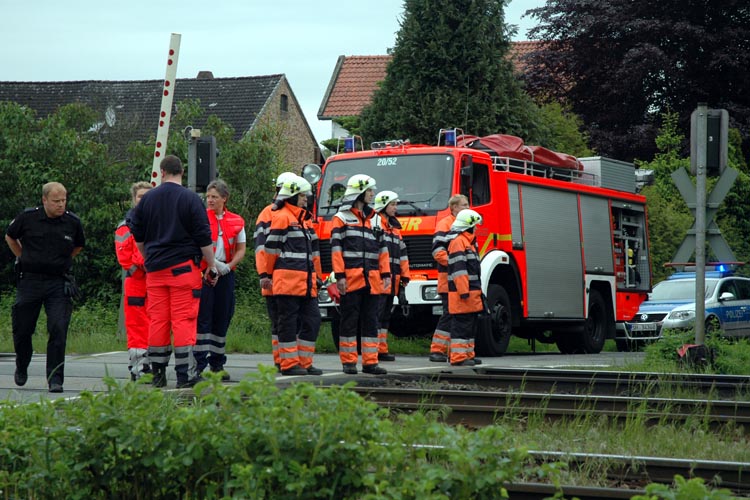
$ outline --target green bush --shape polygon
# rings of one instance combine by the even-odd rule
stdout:
[[[199,384],[188,404],[174,393],[152,389],[142,384],[108,382],[109,390],[104,394],[83,393],[78,401],[40,401],[39,405],[5,405],[0,408],[0,488],[5,495],[16,498],[156,499],[221,498],[287,499],[300,498],[486,499],[507,497],[501,485],[520,476],[525,466],[526,451],[513,448],[503,427],[488,427],[475,432],[447,426],[424,414],[393,416],[344,387],[323,390],[302,382],[284,390],[277,388],[272,370],[264,370],[259,374],[245,379],[235,385],[223,386],[217,376]]]

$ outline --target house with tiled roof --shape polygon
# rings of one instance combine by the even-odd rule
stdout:
[[[190,99],[198,99],[204,112],[203,118],[192,126],[200,129],[208,117],[214,115],[233,128],[236,141],[262,122],[282,123],[287,146],[286,159],[290,166],[321,162],[320,150],[313,133],[284,74],[248,77],[214,78],[211,72],[202,71],[197,78],[176,79],[172,113],[173,117],[180,102]],[[150,141],[155,138],[162,98],[163,80],[141,80],[137,81],[74,81],[52,82],[0,82],[0,102],[11,101],[33,109],[39,117],[45,117],[53,113],[61,106],[73,103],[84,103],[105,118],[102,127],[127,129],[128,140]]]
[[[332,120],[332,137],[339,137],[348,133],[335,120],[342,117],[351,116],[359,116],[363,108],[369,104],[378,85],[385,78],[387,67],[392,57],[388,55],[360,56],[347,56],[341,55],[338,59],[317,115],[319,120]],[[517,72],[523,73],[526,65],[524,61],[525,56],[538,49],[543,42],[533,41],[523,41],[519,42],[511,42],[509,57],[513,62]]]

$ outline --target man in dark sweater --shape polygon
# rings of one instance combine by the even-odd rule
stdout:
[[[181,185],[184,170],[181,161],[176,156],[168,155],[160,162],[162,184],[146,193],[134,210],[131,222],[131,230],[138,248],[144,256],[147,278],[148,313],[150,317],[148,357],[151,361],[154,374],[153,385],[160,388],[166,386],[166,371],[172,350],[172,335],[174,344],[175,368],[178,388],[190,387],[198,381],[192,352],[196,341],[197,319],[202,283],[200,264],[202,257],[207,261],[207,281],[215,285],[217,275],[210,228],[205,207],[197,195]]]

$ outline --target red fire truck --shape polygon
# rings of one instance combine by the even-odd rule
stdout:
[[[631,320],[652,287],[645,198],[635,192],[634,165],[600,157],[578,159],[541,148],[525,146],[520,138],[498,135],[481,138],[463,135],[459,129],[440,130],[437,146],[413,145],[399,140],[373,143],[370,150],[355,151],[354,139],[346,138],[344,152],[330,156],[323,168],[317,191],[315,211],[324,272],[331,272],[330,241],[332,218],[339,208],[346,181],[353,174],[368,174],[376,180],[378,190],[392,190],[399,194],[399,217],[411,267],[411,280],[406,289],[408,307],[396,308],[391,331],[397,335],[431,334],[441,309],[436,287],[437,267],[431,255],[432,240],[436,222],[449,214],[448,200],[454,193],[466,194],[472,208],[485,218],[476,233],[481,262],[481,280],[491,313],[492,331],[479,332],[476,342],[477,352],[488,357],[504,354],[511,335],[546,343],[556,343],[562,353],[600,353],[606,338],[624,337],[625,322]],[[329,297],[324,292],[319,299],[323,317],[337,316]]]

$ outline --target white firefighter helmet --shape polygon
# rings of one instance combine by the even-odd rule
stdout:
[[[466,230],[482,224],[482,216],[474,210],[468,209],[464,209],[458,213],[455,220],[451,226],[451,230],[465,231]]]
[[[301,193],[310,196],[312,193],[312,186],[307,180],[294,174],[294,177],[285,181],[282,185],[276,197],[277,200],[282,200],[287,199]]]
[[[277,188],[281,188],[286,181],[293,180],[293,179],[298,176],[292,172],[284,172],[280,174],[279,174],[277,178],[275,180],[275,185]]]
[[[374,200],[373,205],[373,209],[378,212],[382,210],[390,203],[399,201],[398,194],[392,191],[385,190],[387,191],[382,191],[376,194]]]
[[[376,189],[376,180],[365,174],[355,174],[347,180],[346,188],[343,199],[345,201],[351,201],[357,198],[361,194],[365,192],[369,189]]]

